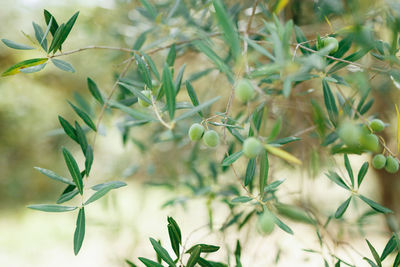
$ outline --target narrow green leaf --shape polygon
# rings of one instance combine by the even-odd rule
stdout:
[[[326,108],[328,112],[328,115],[330,119],[334,126],[336,126],[337,125],[338,111],[336,104],[336,102],[333,94],[331,90],[327,81],[323,79],[322,81],[323,89],[324,100]]]
[[[20,73],[21,70],[31,67],[39,65],[41,65],[49,60],[46,58],[35,58],[33,59],[25,60],[14,65],[8,69],[4,72],[2,74],[3,78],[5,76],[14,75],[18,73]]]
[[[70,206],[66,206],[49,204],[40,204],[36,205],[31,205],[27,206],[28,208],[41,211],[48,212],[66,212],[75,210],[77,207]]]
[[[180,255],[180,251],[179,242],[175,232],[172,225],[168,224],[167,228],[168,228],[169,237],[171,245],[172,248],[175,254],[179,259]]]
[[[277,144],[282,145],[297,141],[301,140],[301,138],[292,136],[288,136],[290,137],[287,137],[279,139],[269,142],[269,144]]]
[[[165,262],[171,266],[175,267],[176,266],[174,262],[168,253],[157,241],[152,238],[150,238],[150,241],[152,245],[158,256],[160,256]]]
[[[50,20],[52,20],[51,26],[50,29],[51,34],[54,36],[58,28],[58,24],[55,18],[50,13],[50,12],[45,9],[44,12],[44,17],[47,25],[51,24],[50,23]]]
[[[192,103],[194,106],[198,106],[199,105],[199,101],[197,96],[192,85],[189,80],[186,80],[186,87],[187,91]],[[203,117],[203,114],[201,110],[198,112],[201,117]]]
[[[201,247],[200,246],[196,246],[196,247],[191,253],[186,265],[186,267],[194,267],[196,264],[200,256],[201,251]]]
[[[367,172],[369,167],[369,163],[368,162],[364,162],[358,173],[358,186],[360,187],[361,184]]]
[[[47,41],[43,42],[42,41],[44,38],[45,40],[44,34],[42,29],[39,25],[34,22],[32,22],[33,27],[35,32],[35,35],[36,39],[41,46],[44,50],[45,51],[47,51]]]
[[[185,113],[184,113],[176,118],[175,119],[174,121],[176,122],[183,119],[187,118],[204,109],[208,107],[221,98],[222,97],[218,96],[216,97],[211,99],[195,107],[189,111]]]
[[[95,124],[93,122],[87,113],[82,110],[70,102],[68,101],[69,104],[74,110],[81,119],[85,122],[87,126],[89,126],[92,130],[97,131]]]
[[[202,41],[195,41],[193,44],[198,50],[206,55],[216,66],[221,72],[226,74],[229,80],[233,82],[234,81],[234,77],[231,70],[219,56],[206,44]]]
[[[78,143],[80,144],[82,151],[85,156],[86,153],[86,149],[87,151],[88,142],[85,133],[81,127],[78,122],[75,121],[76,137],[77,135]]]
[[[62,35],[65,25],[63,22],[57,29],[55,33],[53,34],[53,38],[49,48],[48,51],[48,53],[54,52],[53,53],[57,52],[58,49],[61,48],[61,44]]]
[[[89,90],[93,97],[102,105],[104,105],[104,100],[102,95],[97,85],[92,79],[88,77],[87,79],[88,87]]]
[[[239,239],[238,239],[236,243],[236,246],[234,254],[235,255],[236,267],[242,267],[241,258],[241,247]]]
[[[200,247],[201,253],[210,253],[218,251],[220,247],[219,246],[204,244],[196,244],[186,251],[185,253],[191,253],[197,248],[195,247]]]
[[[134,44],[133,45],[132,49],[134,50],[138,50],[141,49],[141,48],[145,42],[147,37],[147,34],[150,33],[151,30],[147,30],[147,31],[142,32],[137,38]]]
[[[347,154],[344,154],[344,160],[346,169],[350,179],[353,187],[354,187],[354,177],[352,169],[348,158]]]
[[[386,245],[380,257],[381,261],[382,261],[396,248],[396,244],[395,237],[394,234],[389,240]]]
[[[238,33],[236,28],[232,20],[229,16],[223,3],[221,0],[213,0],[213,4],[215,11],[216,17],[220,28],[224,35],[226,42],[231,49],[233,54],[236,59],[240,56],[241,52],[240,42]]]
[[[263,47],[259,45],[254,41],[246,37],[240,37],[244,40],[252,47],[258,52],[263,55],[270,59],[270,60],[275,61],[275,57],[268,51]]]
[[[63,177],[50,170],[38,167],[34,167],[34,169],[38,170],[40,172],[50,178],[57,181],[70,185],[75,185],[75,183],[74,182],[69,180],[69,179]]]
[[[147,267],[164,267],[164,266],[154,261],[141,257],[137,258]]]
[[[250,197],[246,196],[239,196],[234,198],[230,201],[233,203],[244,203],[254,200]]]
[[[111,187],[112,189],[116,189],[128,185],[124,182],[120,181],[112,181],[110,182],[102,183],[91,187],[92,190],[98,191],[106,187]]]
[[[127,89],[131,92],[137,97],[144,101],[150,105],[152,105],[152,101],[146,96],[138,89],[133,86],[120,82],[118,84]]]
[[[379,267],[382,267],[382,264],[379,256],[377,252],[370,242],[366,239],[366,241],[371,252],[371,253],[373,256],[375,260]]]
[[[31,50],[35,48],[27,45],[17,43],[11,40],[5,39],[1,39],[4,44],[9,47],[14,49],[23,50]]]
[[[277,217],[274,214],[274,217],[276,225],[284,231],[288,233],[293,235],[294,233],[292,229],[284,223]]]
[[[179,70],[175,80],[174,82],[174,86],[176,91],[175,93],[176,95],[178,94],[180,90],[183,77],[183,75],[185,70],[186,64],[183,64]]]
[[[46,65],[48,63],[44,63],[42,64],[33,66],[25,68],[20,69],[20,72],[23,73],[33,73],[41,71]]]
[[[337,173],[330,171],[329,172],[325,174],[329,179],[341,187],[347,190],[351,190],[350,189],[343,180]]]
[[[59,121],[65,133],[72,139],[77,142],[78,142],[78,139],[76,135],[76,131],[72,125],[66,120],[63,117],[59,116],[58,117]]]
[[[304,34],[301,29],[301,28],[296,25],[294,26],[294,30],[296,38],[297,43],[303,43],[304,46],[310,48],[308,43],[306,43],[307,40]],[[303,54],[306,55],[311,53],[311,52],[306,50],[302,48],[300,48]]]
[[[68,201],[72,199],[77,195],[79,194],[78,190],[77,190],[75,185],[69,185],[63,192],[59,198],[58,198],[56,202],[57,204],[61,204]]]
[[[78,11],[68,20],[64,27],[62,27],[62,31],[59,42],[57,44],[54,48],[54,52],[55,52],[59,49],[61,49],[61,46],[65,41],[73,27],[79,14],[79,11]],[[49,52],[51,52],[50,49]]]
[[[176,106],[176,96],[175,92],[176,90],[173,83],[172,75],[167,64],[164,65],[162,80],[162,84],[166,97],[166,104],[168,108],[168,111],[171,121],[174,117]]]
[[[145,59],[151,70],[155,76],[158,81],[160,81],[161,80],[160,75],[154,62],[151,58],[151,57],[146,54],[143,52],[141,52],[141,53]]]
[[[259,158],[260,165],[259,184],[259,188],[260,194],[261,196],[264,192],[265,184],[266,186],[268,178],[269,172],[269,167],[268,154],[266,150],[264,150],[263,154],[262,152]]]
[[[137,267],[137,265],[130,261],[131,260],[125,259],[125,261],[129,266],[130,267]]]
[[[181,231],[179,226],[175,220],[171,217],[167,217],[168,224],[172,226],[173,230],[174,231],[180,245],[181,243],[182,245],[182,240]]]
[[[344,60],[354,62],[360,59],[365,55],[366,55],[371,48],[364,48],[344,58]],[[328,70],[327,74],[330,74],[348,65],[348,63],[344,62],[339,62],[334,65]]]
[[[111,190],[116,188],[114,184],[109,184],[106,186],[104,186],[93,194],[84,204],[85,205],[87,205],[99,199],[105,195]]]
[[[228,166],[232,164],[243,155],[243,151],[239,151],[237,152],[236,152],[232,154],[225,158],[224,159],[221,165],[224,166]]]
[[[344,213],[347,209],[352,198],[353,197],[349,197],[346,201],[339,206],[335,213],[335,218],[341,218]]]
[[[85,172],[87,177],[88,177],[90,172],[93,161],[93,149],[91,145],[88,145],[86,149],[85,158]]]
[[[109,101],[110,106],[113,107],[117,108],[119,109],[133,118],[140,120],[151,121],[156,121],[156,119],[152,116],[149,114],[144,113],[126,106],[118,102],[114,101]]]
[[[80,250],[84,239],[85,233],[85,216],[84,207],[81,207],[79,211],[76,223],[76,227],[74,235],[74,254],[76,255],[78,254]]]
[[[285,180],[286,179],[280,179],[282,180],[277,180],[271,183],[264,187],[264,192],[269,192],[273,191],[282,184]]]
[[[71,64],[65,61],[57,59],[52,58],[51,60],[54,65],[58,68],[65,71],[73,73],[75,72],[75,70]]]
[[[268,140],[271,141],[277,137],[280,132],[282,124],[282,118],[280,117],[275,121],[269,136],[268,135]]]
[[[72,177],[74,182],[78,189],[81,195],[83,194],[83,185],[81,173],[77,164],[71,153],[64,147],[63,146],[62,150],[65,161],[69,171]]]
[[[152,84],[151,75],[149,70],[146,64],[140,55],[139,55],[135,53],[134,57],[138,66],[138,70],[144,82],[149,89],[153,88],[152,87]]]
[[[362,195],[358,195],[359,198],[367,204],[373,209],[379,212],[384,213],[393,213],[393,211],[380,205],[377,203],[367,198]]]
[[[250,159],[247,166],[245,175],[244,184],[246,186],[252,183],[255,174],[256,164],[256,159]]]
[[[146,10],[153,20],[155,20],[157,16],[157,11],[155,7],[147,0],[140,0],[141,4],[145,7]]]
[[[176,57],[176,47],[175,42],[170,48],[169,52],[167,56],[166,62],[168,65],[168,66],[172,67],[174,64]]]
[[[45,42],[46,44],[46,48],[47,46],[47,41],[46,39],[52,25],[53,21],[53,17],[51,17],[45,32],[43,35],[42,40],[41,38],[40,45],[41,45]]]

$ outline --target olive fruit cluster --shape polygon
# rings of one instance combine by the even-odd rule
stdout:
[[[375,152],[379,151],[379,138],[374,134],[370,131],[368,127],[357,125],[349,121],[348,121],[341,124],[338,130],[338,135],[339,137],[345,145],[351,148],[358,148],[364,150]],[[377,131],[373,129],[381,129],[379,128],[373,128],[372,125],[374,124],[370,124],[371,129],[375,132]]]
[[[327,37],[320,40],[322,41],[318,42],[317,42],[316,46],[317,50],[322,50],[320,49],[327,48],[329,53],[330,54],[335,53],[338,49],[339,45],[338,41],[333,37]]]
[[[377,169],[381,169],[385,168],[386,171],[393,174],[394,173],[396,173],[399,169],[399,163],[397,159],[392,156],[385,157],[383,154],[379,154],[375,155],[372,161],[372,163],[373,167]]]
[[[189,137],[192,141],[197,141],[203,138],[203,141],[206,146],[211,147],[215,147],[219,145],[219,136],[217,132],[213,130],[209,130],[205,131],[204,127],[200,124],[199,123],[195,123],[191,125],[191,126],[188,133]]]

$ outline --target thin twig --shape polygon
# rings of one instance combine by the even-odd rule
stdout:
[[[150,96],[152,104],[152,107],[158,119],[162,125],[171,130],[173,129],[173,125],[171,125],[165,122],[162,117],[158,110],[158,108],[154,99],[152,92],[150,90]]]
[[[123,69],[118,78],[113,85],[111,91],[107,97],[106,100],[103,105],[99,115],[98,119],[96,123],[96,127],[97,131],[96,130],[93,140],[92,145],[92,147],[94,151],[97,136],[98,134],[100,124],[102,119],[104,115],[105,109],[107,108],[108,104],[116,90],[119,82],[121,78],[123,78],[126,74],[129,68],[134,60],[134,57],[130,57],[130,58],[124,69]]]
[[[107,50],[113,50],[127,52],[133,52],[137,51],[132,49],[120,47],[102,46],[90,45],[92,46],[89,46],[73,50],[60,53],[52,55],[47,56],[50,58],[51,58],[69,55],[72,54],[83,51],[88,50],[96,49]]]

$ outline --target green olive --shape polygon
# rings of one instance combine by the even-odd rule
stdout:
[[[142,99],[140,98],[138,98],[138,101],[139,105],[144,106],[142,107],[147,107],[151,105]],[[151,94],[149,90],[144,90],[140,92],[150,100]]]
[[[242,79],[238,81],[235,87],[235,97],[242,102],[245,103],[252,99],[254,97],[255,93],[254,89],[252,85],[249,80],[245,79]]]
[[[317,45],[317,50],[320,50],[324,48],[327,48],[329,52],[329,54],[335,53],[338,50],[339,44],[335,37],[326,37],[321,40],[321,44],[320,46],[317,41]]]
[[[373,152],[377,152],[379,149],[379,140],[377,136],[373,134],[366,134],[364,133],[361,135],[360,142],[361,147],[365,149]]]
[[[262,150],[262,144],[259,140],[254,137],[250,137],[246,139],[243,144],[243,151],[247,158],[255,158]]]
[[[397,159],[391,156],[388,156],[386,159],[386,161],[385,170],[390,173],[396,173],[399,169],[399,163]]]
[[[371,128],[374,132],[378,132],[382,131],[385,127],[385,126],[384,122],[379,119],[373,119],[369,124]]]
[[[343,143],[350,147],[354,147],[359,145],[362,132],[362,128],[349,121],[346,122],[344,122],[339,126],[338,133],[339,138],[341,139]]]
[[[219,136],[217,132],[213,130],[209,130],[204,133],[203,140],[204,144],[209,147],[215,147],[219,145]]]
[[[201,124],[197,123],[193,123],[190,128],[188,133],[189,137],[192,141],[197,141],[201,139],[204,133],[204,128]]]
[[[381,154],[376,154],[378,155],[375,155],[372,161],[372,166],[376,169],[381,169],[385,167],[386,162],[386,158],[385,156]]]
[[[274,230],[275,224],[275,217],[270,211],[266,210],[263,213],[258,216],[258,227],[260,231],[264,234],[270,234]]]

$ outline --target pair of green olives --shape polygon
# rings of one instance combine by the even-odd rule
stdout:
[[[399,161],[395,158],[392,156],[385,157],[383,154],[379,154],[375,155],[372,161],[372,163],[373,167],[379,170],[385,168],[386,171],[393,174],[397,172],[399,169]]]
[[[338,130],[338,134],[343,143],[350,147],[358,147],[369,151],[376,152],[379,150],[379,140],[378,136],[373,133],[380,132],[385,128],[385,124],[379,119],[374,119],[368,123],[369,127],[365,126],[357,125],[349,121],[342,123]],[[372,134],[370,130],[372,130]]]
[[[199,123],[195,123],[191,125],[191,126],[188,133],[189,137],[192,141],[197,141],[203,138],[203,141],[206,146],[210,147],[214,147],[218,146],[220,142],[219,140],[219,136],[217,132],[213,130],[209,130],[205,131],[204,127],[200,124]]]

